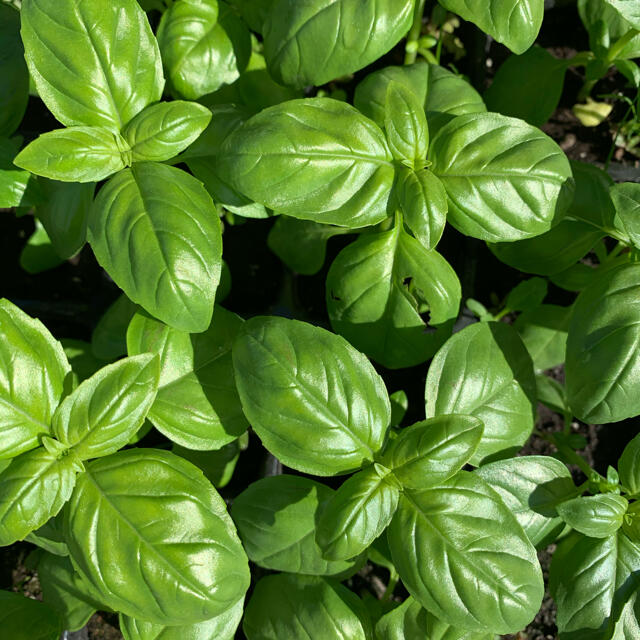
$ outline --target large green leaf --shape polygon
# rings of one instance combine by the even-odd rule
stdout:
[[[590,284],[577,298],[569,329],[567,345],[566,374],[567,390],[569,403],[575,415],[586,422],[595,423],[615,422],[640,414],[640,352],[637,347],[640,342],[640,265],[636,263],[620,266]]]
[[[202,450],[218,449],[232,441],[247,429],[248,423],[243,414],[235,384],[231,354],[231,344],[242,324],[240,317],[216,305],[210,326],[204,333],[190,334],[174,329],[142,313],[136,313],[129,327],[127,341],[129,354],[154,353],[159,355],[161,371],[158,393],[149,413],[149,419],[165,435],[173,441],[187,448]]]
[[[7,300],[1,299],[0,307],[0,459],[13,457],[38,446],[40,436],[49,433],[51,418],[63,394],[65,379],[71,370],[62,348],[40,321],[33,319]]]
[[[251,41],[248,29],[225,2],[214,0],[177,0],[164,14],[158,30],[158,40],[165,68],[173,91],[187,99],[196,99],[236,80],[247,65],[251,51]]]
[[[379,127],[348,104],[327,97],[291,101],[266,109],[251,118],[226,138],[218,164],[220,177],[249,198],[283,214],[352,228],[378,223],[388,215],[388,201],[394,177],[392,159],[382,132]]]
[[[550,571],[549,588],[558,608],[557,617],[559,636],[562,640],[604,640],[611,637],[612,628],[632,594],[640,585],[640,548],[621,533],[603,538],[593,538],[575,534],[562,542],[554,554]]]
[[[31,532],[39,528],[59,512],[71,495],[75,482],[77,473],[82,470],[82,466],[74,455],[60,456],[58,452],[52,453],[41,447],[35,450],[24,453],[13,459],[10,465],[0,473],[0,484],[3,489],[0,495],[0,546],[6,546],[23,539]]]
[[[109,455],[127,444],[141,426],[155,398],[158,386],[159,372],[158,359],[148,354],[120,360],[99,370],[64,399],[55,412],[52,422],[52,434],[82,460]]]
[[[457,316],[461,297],[460,284],[455,272],[440,254],[428,250],[417,240],[404,231],[400,218],[392,230],[373,234],[365,234],[342,251],[334,261],[327,276],[326,289],[327,308],[333,329],[343,335],[356,347],[378,362],[390,368],[408,367],[426,361],[450,335],[454,320]]]
[[[541,131],[522,121],[497,114],[474,114],[457,117],[440,129],[432,140],[429,150],[430,168],[442,182],[447,193],[449,204],[448,220],[459,230],[467,235],[490,241],[513,241],[538,235],[550,229],[563,215],[573,196],[573,183],[571,170],[568,160],[558,145]]]
[[[336,560],[353,558],[367,549],[389,524],[397,507],[400,494],[400,488],[388,469],[377,462],[351,476],[324,505],[317,522],[316,539],[325,558],[330,558]]]
[[[456,413],[472,415],[480,419],[484,425],[484,435],[470,463],[477,464],[484,458],[493,454],[505,454],[523,445],[533,429],[535,416],[536,386],[532,361],[516,331],[504,323],[488,323],[483,322],[469,326],[450,338],[434,357],[427,376],[425,395],[427,417]]]
[[[542,23],[544,11],[544,0],[486,0],[482,2],[471,2],[467,0],[439,0],[440,4],[447,9],[458,14],[464,19],[474,23],[483,31],[505,45],[515,53],[524,53],[535,41]]]
[[[589,41],[590,47],[600,58],[605,58],[613,44],[630,31],[630,25],[614,7],[612,0],[578,0],[577,4],[580,17],[589,34]],[[632,59],[640,56],[640,34],[636,34],[632,39],[623,46],[616,56],[618,60]],[[623,0],[615,4],[631,4]]]
[[[266,59],[270,70],[276,80],[284,84],[299,87],[310,85],[320,85],[363,68],[385,54],[405,36],[411,25],[414,9],[413,0],[374,0],[366,2],[353,2],[349,0],[276,0],[271,7],[263,27]]]
[[[530,622],[539,610],[544,590],[542,575],[535,551],[519,524],[495,492],[477,476],[466,472],[460,472],[451,479],[438,487],[419,491],[405,491],[388,531],[389,542],[394,562],[403,582],[412,596],[440,619],[452,625],[466,629],[504,634],[518,631]]]
[[[22,5],[22,35],[27,63],[39,95],[56,118],[66,126],[81,125],[104,127],[118,133],[142,108],[161,99],[164,82],[159,49],[145,14],[135,0],[94,0],[88,3],[75,0],[25,0]]]
[[[178,329],[195,332],[204,331],[210,324],[216,289],[220,278],[222,245],[219,219],[210,196],[196,179],[179,169],[156,163],[140,163],[116,175],[100,190],[90,214],[88,226],[88,238],[99,262],[131,300],[138,303],[155,316]]]
[[[340,584],[331,584],[321,578],[283,574],[263,577],[258,583],[247,606],[243,624],[243,630],[249,640],[327,640],[327,638],[342,638],[350,640],[367,640],[365,626],[350,602],[349,591]]]
[[[242,598],[249,585],[249,572],[247,560],[223,500],[195,466],[170,453],[151,449],[131,449],[94,461],[80,477],[66,512],[65,529],[72,561],[82,576],[94,587],[108,606],[125,614],[159,624],[188,625],[210,619],[225,612]]]
[[[635,0],[604,0],[606,4],[610,6],[627,22],[636,30],[640,30],[640,7]]]
[[[356,565],[350,558],[331,560],[324,558],[321,547],[316,543],[316,525],[321,509],[337,495],[328,487],[310,479],[288,475],[280,475],[262,479],[252,484],[234,500],[231,512],[250,560],[263,568],[299,574],[318,575],[336,575],[350,570]]]
[[[286,465],[304,472],[322,476],[341,474],[361,467],[367,460],[371,461],[383,445],[390,419],[390,404],[384,383],[367,359],[342,338],[309,324],[277,317],[257,317],[248,321],[238,335],[233,348],[233,361],[236,380],[245,415],[267,448]]]
[[[611,186],[610,194],[616,210],[616,214],[632,243],[636,248],[640,248],[640,185],[633,183],[622,183]]]
[[[600,494],[600,495],[576,497],[560,504],[557,509],[559,514],[567,524],[577,531],[587,536],[599,538],[605,538],[615,533],[622,525],[624,516],[629,505],[628,501],[622,496],[614,494]]]
[[[62,621],[57,613],[50,607],[43,603],[16,593],[5,591],[0,591],[0,624],[6,637],[18,640],[58,640],[63,630]]]
[[[516,518],[533,544],[537,546],[542,545],[549,538],[560,532],[564,526],[557,512],[557,504],[577,494],[569,471],[563,463],[549,456],[524,456],[494,462],[480,467],[475,473],[488,483],[500,496],[502,500]]]

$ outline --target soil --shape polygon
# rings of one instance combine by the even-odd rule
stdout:
[[[92,328],[120,291],[97,264],[90,248],[55,269],[33,276],[26,273],[19,265],[20,252],[34,228],[32,216],[17,217],[10,211],[0,209],[0,251],[3,258],[3,277],[0,283],[0,297],[7,297],[26,311],[42,320],[58,338],[90,339]],[[224,306],[242,315],[274,314],[300,318],[328,328],[329,324],[324,301],[324,285],[329,265],[342,248],[352,240],[348,235],[330,238],[325,265],[317,275],[303,276],[289,273],[267,247],[266,238],[271,222],[240,219],[236,225],[224,227],[224,257],[232,272],[233,286]],[[496,302],[527,275],[503,267],[482,242],[462,236],[449,225],[438,248],[461,276],[464,298],[473,297],[485,303]],[[618,148],[612,155],[612,132],[608,123],[585,129],[570,111],[582,83],[580,70],[569,69],[559,107],[542,129],[559,143],[570,158],[603,166],[610,155],[624,166],[638,167],[637,159]],[[604,475],[608,465],[615,463],[626,443],[640,431],[640,420],[635,419],[614,425],[588,425],[575,422],[572,429],[586,437],[587,445],[583,453],[591,465]],[[588,48],[587,36],[580,24],[574,4],[548,9],[538,42],[559,58],[567,58]],[[455,64],[481,91],[489,85],[493,74],[509,54],[506,48],[484,37],[473,25],[463,24],[459,33],[470,55]],[[33,547],[25,542],[0,550],[0,586],[40,600],[41,594],[36,572],[29,570],[25,562]],[[228,503],[253,480],[284,471],[280,463],[264,451],[254,435],[232,480],[221,492]],[[389,370],[378,366],[390,392],[404,388],[409,398],[409,409],[402,424],[407,425],[423,418],[423,393],[427,367],[423,365],[401,370]],[[528,628],[516,636],[503,636],[520,640],[551,640],[556,637],[555,606],[547,594],[540,612]],[[348,583],[353,590],[379,599],[387,586],[388,572],[368,563]],[[122,640],[115,614],[99,612],[92,617],[87,626],[89,640]],[[27,140],[58,125],[38,100],[33,99],[24,122],[32,128],[21,132]],[[542,432],[562,430],[562,418],[540,405],[537,427]],[[623,90],[620,76],[610,74],[594,88],[594,97]],[[532,437],[519,455],[553,454],[553,447],[542,438]],[[574,296],[550,284],[547,302],[570,305]],[[373,66],[377,68],[402,62],[403,48],[401,44]],[[554,544],[538,553],[546,578],[553,550]],[[609,121],[618,122],[627,107],[616,102]],[[359,71],[348,85],[340,85],[350,95],[364,73]],[[151,432],[141,444],[156,444],[159,436]],[[561,367],[549,372],[561,382],[564,374]],[[399,600],[407,595],[400,583],[394,593]],[[581,480],[581,471],[572,468],[577,483]],[[245,638],[240,630],[236,638]]]

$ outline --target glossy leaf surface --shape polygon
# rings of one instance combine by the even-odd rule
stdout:
[[[388,84],[385,102],[385,133],[388,144],[394,158],[406,166],[419,169],[423,167],[426,157],[429,140],[429,134],[427,120],[418,97],[415,92],[401,84],[393,81]]]
[[[618,469],[620,476],[620,483],[624,486],[633,494],[640,494],[640,436],[636,436],[627,444],[618,462]]]
[[[613,534],[622,526],[623,518],[629,503],[624,497],[614,494],[602,494],[600,495],[579,497],[569,500],[558,505],[558,512],[565,522],[577,531],[589,537],[605,538]]]

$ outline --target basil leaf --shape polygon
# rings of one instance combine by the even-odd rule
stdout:
[[[190,625],[172,626],[159,625],[120,614],[119,620],[121,630],[126,640],[233,640],[237,628],[242,617],[244,606],[244,599],[240,599],[238,603],[223,613],[206,621]]]
[[[249,640],[299,640],[303,637],[309,640],[324,640],[329,637],[347,637],[351,640],[366,640],[365,626],[347,599],[350,592],[342,585],[329,583],[321,578],[283,574],[266,576],[258,582],[246,609],[243,624],[243,630]]]
[[[393,476],[388,477],[391,471],[377,462],[350,477],[324,505],[319,516],[316,533],[316,540],[325,558],[336,560],[353,558],[367,549],[389,524],[397,507],[400,494],[399,488],[393,480]]]
[[[637,3],[632,0],[604,0],[605,3],[611,7],[628,23],[635,29],[640,30],[640,7],[638,7]]]
[[[420,169],[425,165],[429,139],[429,133],[427,121],[419,100],[416,94],[401,83],[391,81],[387,87],[385,106],[385,135],[393,157],[408,167]]]
[[[246,322],[235,341],[233,349],[233,362],[237,385],[245,415],[267,449],[286,465],[298,470],[320,476],[338,475],[360,468],[367,460],[371,461],[383,445],[390,419],[390,404],[384,383],[366,358],[341,337],[309,324],[277,317],[256,317]]]
[[[236,604],[249,587],[249,572],[246,557],[222,499],[197,468],[171,453],[149,449],[130,449],[92,462],[80,477],[66,511],[65,530],[71,556],[77,570],[99,593],[103,602],[114,610],[158,624],[189,625],[220,615]]]
[[[557,504],[574,496],[576,492],[570,473],[564,464],[550,456],[524,456],[494,462],[480,467],[474,472],[498,493],[504,503],[514,515],[530,540],[537,547],[542,547],[561,531],[564,526],[557,512]]]
[[[231,351],[231,345],[243,322],[240,317],[216,305],[210,326],[204,333],[190,334],[172,328],[142,313],[137,313],[132,320],[127,335],[128,351],[130,355],[145,353],[158,354],[161,368],[158,392],[148,416],[156,428],[173,441],[187,448],[202,450],[218,449],[234,440],[247,429],[248,423],[243,414],[234,379]]]
[[[66,126],[81,125],[101,127],[117,132],[147,105],[160,100],[164,84],[159,50],[146,16],[135,0],[99,0],[79,4],[74,0],[25,0],[21,11],[23,39],[27,63],[39,95],[56,118]]]
[[[141,426],[155,398],[158,385],[159,369],[157,358],[146,354],[120,360],[99,370],[63,400],[52,418],[52,432],[56,438],[82,460],[105,456],[115,452],[126,444]]]
[[[3,80],[0,86],[0,137],[9,136],[17,129],[24,115],[27,106],[29,95],[29,74],[24,58],[24,50],[20,36],[20,14],[10,6],[2,5],[0,9],[0,76]]]
[[[60,556],[69,556],[68,548],[64,540],[62,513],[61,511],[56,517],[50,519],[42,526],[28,535],[25,540],[34,544],[49,553]]]
[[[283,216],[279,216],[270,231],[267,240],[269,248],[294,272],[304,275],[312,275],[319,272],[325,262],[327,242],[333,236],[351,233],[351,229]]]
[[[94,356],[101,360],[111,361],[127,354],[126,335],[128,325],[139,307],[128,299],[126,295],[122,294],[108,307],[98,322],[92,334],[91,346]]]
[[[481,97],[465,79],[440,66],[421,62],[405,66],[390,66],[370,74],[356,87],[354,98],[354,106],[365,115],[373,120],[380,126],[384,126],[384,114],[387,88],[390,82],[398,82],[415,93],[423,105],[432,139],[439,129],[456,115],[485,112],[486,108]]]
[[[89,619],[102,605],[99,599],[90,586],[74,569],[69,558],[45,553],[39,561],[37,567],[38,576],[42,590],[44,602],[51,605],[63,618],[64,628],[70,631],[75,631],[85,626]]]
[[[127,144],[119,135],[100,127],[70,127],[43,134],[22,150],[14,160],[14,164],[31,172],[55,180],[84,183],[102,180],[131,164]]]
[[[528,311],[540,306],[548,292],[548,285],[546,279],[534,277],[520,282],[508,294],[504,304],[505,308],[512,312],[517,311]]]
[[[483,426],[481,421],[471,416],[459,415],[448,415],[435,417],[418,423],[406,429],[401,430],[396,439],[391,442],[383,460],[383,464],[388,464],[397,480],[406,488],[419,489],[440,484],[455,474],[471,459],[481,440],[483,432]]]
[[[402,422],[407,412],[408,406],[408,398],[406,392],[403,390],[398,390],[390,395],[391,409],[391,427],[397,427]]]
[[[431,636],[427,635],[427,620],[429,613],[416,600],[409,596],[405,601],[394,609],[382,616],[377,623],[375,629],[375,636],[377,640],[404,640],[407,638],[414,638],[427,637],[431,640]]]
[[[77,253],[84,245],[86,241],[86,229],[88,214],[93,201],[95,183],[67,183],[40,179],[39,184],[44,196],[44,201],[36,207],[36,214],[46,231],[56,252],[61,259],[67,259]]]
[[[32,206],[42,201],[42,196],[35,176],[32,176],[29,172],[17,169],[13,162],[18,151],[18,147],[14,140],[0,138],[0,207],[7,208],[25,206]]]
[[[516,331],[505,323],[483,322],[469,326],[450,338],[434,357],[427,376],[425,394],[427,417],[458,413],[476,416],[484,425],[484,433],[478,449],[471,459],[471,464],[478,465],[482,459],[494,454],[502,455],[523,445],[533,429],[535,412],[536,386],[531,359]]]
[[[62,348],[40,321],[33,319],[7,300],[3,298],[0,302],[0,435],[0,459],[14,457],[39,445],[39,437],[49,433],[51,418],[63,394],[65,379],[71,370]]]
[[[58,640],[63,629],[62,621],[56,612],[50,607],[43,603],[16,593],[0,590],[0,625],[10,638],[28,638],[32,640]]]
[[[563,215],[573,196],[573,183],[571,169],[567,158],[554,141],[539,130],[519,120],[496,114],[474,114],[457,117],[440,129],[431,142],[428,156],[432,163],[431,170],[442,182],[447,193],[449,204],[448,219],[461,233],[489,241],[512,241],[535,236],[549,230]]]
[[[559,514],[567,524],[577,531],[587,536],[599,538],[605,538],[615,533],[622,525],[624,516],[627,510],[629,502],[623,497],[613,494],[602,494],[593,496],[578,497],[559,504],[557,508]]]
[[[635,301],[640,288],[640,264],[624,264],[607,273],[607,277],[597,278],[577,298],[568,332],[566,367],[566,378],[568,399],[575,416],[588,423],[603,423],[616,422],[640,413],[640,402],[638,370],[640,362],[637,346],[640,335],[638,320],[640,310]]]
[[[621,484],[633,494],[640,494],[640,434],[631,440],[626,446],[621,455],[618,462],[618,468]]]
[[[613,202],[615,206],[616,214],[631,241],[636,248],[640,247],[640,225],[637,218],[640,214],[640,185],[632,183],[623,183],[611,186],[610,193]]]
[[[438,243],[444,231],[448,206],[446,192],[441,182],[431,171],[424,169],[416,172],[402,167],[398,173],[398,177],[396,185],[400,207],[407,225],[417,239],[423,244],[426,249],[433,249]]]
[[[146,108],[127,124],[122,134],[131,149],[132,162],[155,161],[159,162],[173,158],[195,141],[205,129],[211,120],[211,112],[205,107],[193,102],[175,101],[167,103],[159,103]]]
[[[427,361],[451,333],[453,322],[458,313],[461,295],[459,281],[454,271],[442,256],[434,251],[429,251],[418,241],[405,232],[399,218],[393,230],[379,233],[365,234],[339,253],[327,274],[326,289],[327,308],[333,329],[346,337],[354,346],[385,366],[391,368],[407,367]]]
[[[21,267],[29,274],[38,274],[56,267],[62,263],[63,261],[55,251],[43,225],[36,219],[34,231],[28,239],[20,254],[19,262]]]
[[[231,4],[239,10],[243,19],[249,26],[251,30],[262,34],[262,25],[268,16],[274,1],[275,0],[231,0]]]
[[[218,164],[219,175],[233,187],[249,198],[281,213],[304,219],[354,228],[378,223],[388,216],[387,206],[394,177],[392,159],[382,132],[377,125],[343,102],[327,98],[313,98],[291,101],[266,109],[248,120],[225,140]]]
[[[471,4],[463,0],[440,0],[440,4],[448,10],[458,14],[464,19],[474,23],[483,31],[518,54],[524,53],[535,41],[542,23],[544,11],[544,0],[491,0],[478,4]]]
[[[25,538],[29,533],[39,528],[59,512],[71,495],[76,479],[76,473],[82,470],[82,465],[73,454],[61,457],[41,447],[14,458],[9,466],[0,473],[0,483],[3,489],[0,499],[0,546],[7,546]]]
[[[227,485],[232,477],[241,452],[246,448],[246,444],[240,442],[241,438],[239,438],[217,450],[211,451],[198,451],[185,448],[175,444],[172,448],[172,452],[187,460],[202,470],[206,478],[217,488],[221,488]]]
[[[252,484],[234,500],[231,512],[249,559],[263,568],[299,574],[318,575],[335,575],[349,571],[355,566],[355,562],[346,558],[326,559],[316,541],[316,524],[320,510],[338,494],[324,485],[309,479],[290,475],[280,475],[262,479]]]
[[[91,211],[88,223],[88,238],[99,262],[129,298],[163,321],[178,329],[197,332],[205,330],[209,326],[221,267],[221,233],[219,220],[211,198],[197,180],[181,170],[156,163],[141,163],[114,176],[100,191]]]
[[[187,99],[196,99],[236,80],[247,65],[251,51],[251,43],[249,31],[225,2],[214,0],[177,0],[164,14],[158,29],[158,40],[165,68],[174,92]]]
[[[527,311],[519,316],[514,324],[533,361],[534,366],[537,371],[542,371],[564,363],[566,351],[567,335],[572,308],[544,304]]]
[[[553,410],[563,415],[571,413],[566,400],[566,391],[564,386],[554,379],[540,373],[536,373],[536,380],[537,400]]]
[[[295,0],[275,0],[263,25],[265,55],[269,69],[276,80],[283,84],[301,88],[307,85],[321,85],[335,78],[349,74],[365,67],[390,50],[405,36],[411,25],[415,4],[410,0],[379,0],[375,2],[355,3],[345,0],[312,0],[302,3]]]
[[[630,25],[611,4],[609,0],[578,0],[577,4],[580,17],[589,34],[589,46],[601,59],[606,57],[611,46],[628,32]],[[621,60],[637,58],[640,54],[640,34],[634,37],[617,52],[616,59]]]
[[[542,575],[535,551],[520,526],[496,493],[478,477],[466,472],[460,472],[444,484],[430,489],[404,492],[388,531],[389,542],[394,562],[403,582],[412,596],[442,621],[470,630],[503,634],[516,632],[530,622],[539,609],[544,589]]]
[[[625,604],[640,584],[640,548],[623,534],[619,532],[604,538],[596,538],[574,535],[563,541],[553,556],[550,570],[549,589],[557,605],[557,623],[560,637],[572,639],[585,638],[592,640],[608,637]],[[588,606],[585,606],[585,594],[589,595]]]

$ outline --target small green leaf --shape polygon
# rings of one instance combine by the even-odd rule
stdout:
[[[28,274],[38,274],[56,267],[60,265],[63,261],[56,252],[46,231],[40,221],[36,219],[35,224],[35,229],[20,253],[20,265]]]
[[[515,311],[527,311],[535,308],[539,306],[547,295],[548,286],[546,279],[535,277],[521,282],[513,289],[509,293],[505,302],[505,308],[512,312]]]
[[[408,408],[408,398],[406,392],[403,390],[398,390],[390,395],[391,409],[391,427],[398,427],[404,418]]]
[[[626,446],[622,453],[618,462],[618,469],[620,476],[620,482],[633,494],[640,494],[640,434],[631,440]]]
[[[620,221],[622,226],[628,235],[631,241],[636,248],[640,248],[640,185],[633,183],[624,183],[611,186],[610,194],[615,207],[617,217]]]
[[[232,477],[241,452],[243,448],[240,443],[240,439],[237,439],[217,450],[209,451],[198,451],[185,448],[175,444],[172,448],[172,452],[187,460],[202,470],[206,478],[217,488],[223,488],[228,484]]]
[[[126,295],[122,294],[108,307],[98,322],[92,334],[91,345],[93,354],[100,360],[109,361],[115,360],[127,353],[126,334],[128,325],[139,307],[128,299]]]
[[[18,639],[23,638],[31,640],[58,640],[63,630],[62,620],[54,609],[43,603],[16,593],[5,591],[0,591],[0,624],[7,637]]]
[[[624,497],[614,494],[603,494],[594,496],[578,497],[559,504],[557,508],[559,514],[567,524],[577,531],[590,537],[605,538],[613,534],[622,526],[623,518],[628,506],[628,502]]]

